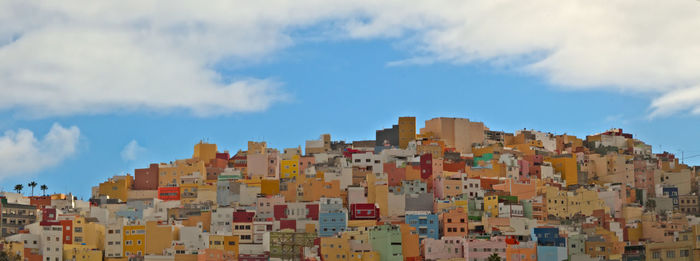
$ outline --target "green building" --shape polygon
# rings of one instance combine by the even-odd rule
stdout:
[[[378,252],[382,261],[387,260],[403,261],[402,248],[402,236],[399,226],[387,225],[375,226],[370,231],[370,242],[374,251]]]

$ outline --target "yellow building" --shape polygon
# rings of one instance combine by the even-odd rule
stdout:
[[[454,199],[452,199],[448,201],[436,201],[434,205],[434,213],[441,213],[449,211],[450,209],[459,208],[463,208],[465,212],[468,211],[468,200]]]
[[[100,249],[96,249],[86,245],[76,244],[63,244],[63,260],[84,261],[102,261],[103,257],[103,253]]]
[[[100,195],[107,196],[110,198],[115,198],[123,201],[127,201],[128,197],[128,192],[132,185],[133,181],[133,177],[129,175],[124,176],[115,176],[107,181],[99,184],[98,193]]]
[[[262,179],[261,182],[261,194],[266,195],[275,195],[280,194],[280,181],[277,179]]]
[[[594,210],[598,210],[603,209],[605,213],[609,213],[609,208],[601,198],[598,195],[597,191],[580,188],[575,191],[569,191],[561,190],[557,187],[547,186],[544,190],[548,215],[553,215],[560,218],[567,218],[572,217],[578,213],[587,216],[592,215]]]
[[[262,154],[266,153],[267,148],[266,146],[266,142],[262,141],[263,142],[248,141],[248,143],[247,148],[248,146],[247,153],[250,154]]]
[[[347,239],[342,238],[328,237],[321,237],[321,253],[323,260],[332,261],[343,261],[347,260],[350,256],[350,245]]]
[[[201,160],[195,159],[187,159],[183,160],[178,160],[173,163],[169,164],[163,164],[159,165],[159,187],[178,186],[184,182],[181,181],[181,177],[191,175],[196,172],[200,174],[201,180],[206,179],[206,169],[205,162]]]
[[[146,227],[143,225],[133,225],[129,226],[123,226],[123,240],[122,244],[123,248],[123,256],[144,256],[145,250],[145,243],[146,239],[145,234]]]
[[[162,224],[158,221],[148,221],[145,226],[146,231],[145,238],[145,255],[162,255],[164,250],[171,247],[172,242],[175,238],[175,232],[172,226],[166,223]]]
[[[88,222],[84,217],[80,216],[76,216],[73,220],[73,240],[74,244],[84,244],[88,247],[103,250],[104,248],[105,227],[102,224],[94,222]]]
[[[381,261],[380,256],[378,252],[374,251],[368,251],[370,252],[364,251],[353,251],[350,255],[349,261]]]
[[[642,225],[641,222],[639,222],[632,224],[628,224],[626,229],[627,233],[628,242],[632,243],[636,243],[640,241],[642,239],[643,235]]]
[[[294,155],[288,160],[281,160],[280,171],[280,178],[288,179],[295,178],[298,176],[299,172],[299,155]]]
[[[609,213],[609,207],[605,203],[599,196],[597,190],[591,190],[581,187],[576,190],[573,195],[567,194],[568,196],[569,211],[568,215],[572,216],[579,213],[585,216],[591,216],[595,210],[605,210],[605,213]]]
[[[416,139],[416,117],[399,117],[398,123],[399,129],[399,146],[401,149],[405,149],[411,141]]]
[[[212,144],[204,143],[201,140],[199,143],[195,145],[194,150],[193,159],[198,159],[206,163],[210,162],[211,160],[216,158],[217,149],[217,145],[216,144]]]
[[[489,194],[491,195],[485,195],[484,198],[484,212],[486,213],[490,213],[490,217],[498,217],[499,210],[498,209],[498,196],[494,194]]]
[[[198,184],[183,184],[181,185],[180,186],[180,198],[181,204],[189,204],[193,203],[197,199],[198,189]]]
[[[378,177],[376,174],[369,174],[366,176],[367,184],[367,203],[375,203],[379,205],[380,215],[381,217],[385,217],[389,216],[388,199],[388,186],[386,176],[384,175]]]
[[[226,235],[209,235],[209,248],[227,251],[231,253],[232,252],[234,256],[238,256],[239,252],[239,237],[232,235],[228,236]]]
[[[555,171],[561,173],[562,178],[566,183],[567,186],[576,185],[578,184],[578,170],[577,163],[575,155],[563,155],[565,156],[551,157],[546,157],[545,160],[551,162],[553,167]]]

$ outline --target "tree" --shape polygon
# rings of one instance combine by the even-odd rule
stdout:
[[[34,181],[31,182],[27,184],[31,189],[31,196],[33,196],[34,189],[38,184]]]
[[[10,252],[0,251],[0,260],[15,261],[21,261],[21,258],[17,255],[13,253]]]
[[[48,190],[48,189],[47,185],[44,184],[40,186],[40,188],[43,192],[43,195],[46,196],[46,190]]]
[[[20,194],[24,187],[22,184],[17,184],[14,188],[15,191]]]
[[[502,260],[500,256],[496,253],[493,253],[493,254],[489,256],[487,260],[490,261],[500,261]]]

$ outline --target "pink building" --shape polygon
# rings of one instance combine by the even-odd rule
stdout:
[[[313,156],[304,156],[299,158],[299,173],[305,173],[305,170],[309,167],[314,165],[315,163],[315,157]]]
[[[367,203],[366,188],[364,187],[357,186],[355,187],[348,187],[347,192],[348,196],[348,205],[356,204]]]
[[[463,193],[462,186],[462,173],[456,173],[451,176],[443,176],[437,177],[434,181],[434,193],[435,197],[440,199],[444,199],[448,197],[453,197],[461,195]]]
[[[647,161],[639,160],[635,160],[633,164],[634,168],[634,174],[635,182],[634,187],[642,189],[647,189],[648,192],[653,192],[655,187],[654,182],[654,167],[650,165]]]
[[[388,185],[391,186],[401,186],[401,182],[402,180],[406,180],[406,169],[405,167],[399,168],[396,167],[396,163],[394,162],[390,162],[392,163],[384,163],[383,168],[383,172],[387,173],[388,179]]]
[[[427,238],[423,241],[424,250],[423,248],[425,260],[433,260],[457,258],[464,258],[463,246],[465,239],[461,237],[443,237],[440,239]]]
[[[513,182],[513,179],[506,179],[505,182],[506,183],[493,185],[493,189],[503,191],[508,193],[513,196],[517,196],[519,200],[526,199],[531,199],[537,196],[537,192],[536,183],[537,179],[532,178],[530,179]]]
[[[280,205],[285,204],[285,200],[284,196],[280,195],[276,195],[272,196],[262,196],[257,198],[256,207],[256,219],[261,220],[271,219],[274,218],[274,205]]]
[[[279,153],[274,151],[269,152],[264,154],[247,154],[247,174],[249,178],[258,177],[279,178],[279,168],[280,158]]]
[[[464,259],[467,260],[485,260],[494,253],[498,254],[502,260],[506,260],[506,245],[504,237],[493,237],[489,240],[478,240],[474,239],[466,240],[463,245]]]

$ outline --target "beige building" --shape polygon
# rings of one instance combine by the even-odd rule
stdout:
[[[447,147],[454,147],[458,152],[465,153],[471,153],[471,148],[473,144],[480,144],[484,142],[485,138],[485,132],[489,129],[481,122],[472,122],[465,118],[442,118],[434,118],[425,122],[425,127],[420,129],[420,134],[427,137],[433,136],[433,137],[441,139],[445,142]]]

